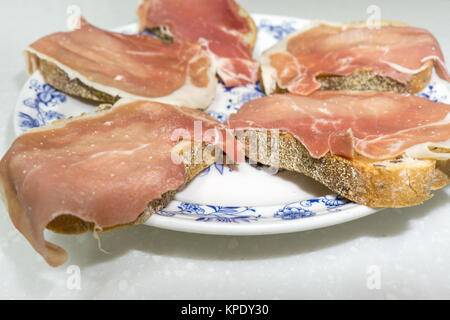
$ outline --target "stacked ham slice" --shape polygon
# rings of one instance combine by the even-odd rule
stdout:
[[[178,0],[144,0],[138,10],[141,28],[152,29],[163,26],[168,34],[175,39],[180,39],[192,41],[206,41],[211,51],[215,55],[218,69],[218,74],[227,87],[256,83],[258,76],[258,65],[252,58],[252,51],[256,36],[256,28],[251,18],[238,6],[234,0],[192,0],[188,1]]]

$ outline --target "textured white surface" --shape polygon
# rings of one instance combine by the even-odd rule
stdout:
[[[66,265],[55,269],[48,267],[40,256],[35,253],[24,239],[12,226],[4,207],[0,204],[0,298],[142,298],[159,299],[184,298],[209,299],[224,298],[245,299],[374,298],[378,299],[413,298],[450,298],[450,188],[435,192],[435,198],[415,208],[385,210],[368,217],[341,225],[313,231],[281,235],[237,237],[199,235],[169,231],[143,226],[122,229],[101,235],[102,248],[110,254],[99,251],[97,241],[89,234],[78,236],[62,236],[48,233],[48,238],[67,249],[71,258]],[[110,28],[135,21],[136,0],[99,0],[95,1],[57,0],[7,0],[0,3],[0,19],[3,23],[0,46],[0,154],[3,154],[13,139],[12,112],[20,89],[27,77],[21,52],[29,43],[45,34],[66,28],[66,7],[71,4],[79,5],[88,20],[101,27]],[[342,20],[359,20],[367,18],[366,7],[373,4],[379,5],[382,19],[395,19],[429,29],[439,40],[447,60],[450,60],[450,31],[446,27],[450,1],[340,1],[338,6],[334,0],[318,1],[283,0],[264,3],[257,0],[240,0],[241,4],[250,12],[293,15],[309,19]],[[81,273],[81,290],[68,289],[67,282],[71,280],[71,265],[79,266]],[[379,274],[379,289],[369,289]]]

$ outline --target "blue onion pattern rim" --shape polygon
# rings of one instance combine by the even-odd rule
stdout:
[[[258,222],[263,219],[278,220],[290,220],[307,218],[326,213],[334,213],[342,211],[343,207],[351,202],[343,197],[326,195],[322,197],[300,201],[288,204],[278,209],[274,209],[272,215],[258,213],[258,207],[238,206],[219,206],[195,204],[186,202],[179,202],[175,209],[164,209],[157,214],[166,217],[186,217],[201,222],[234,223],[232,224]]]
[[[249,224],[267,221],[286,221],[299,220],[327,214],[335,214],[357,205],[344,198],[332,195],[325,196],[271,207],[225,206],[208,205],[173,201],[174,205],[157,213],[159,217],[187,219],[201,223],[216,223],[224,225]],[[29,129],[46,125],[55,120],[66,118],[68,115],[61,113],[61,106],[68,102],[68,96],[50,86],[41,80],[31,77],[24,88],[26,92],[26,98],[20,101],[15,120],[21,134]],[[218,85],[218,95],[222,99],[220,108],[210,108],[204,111],[221,122],[225,122],[230,114],[234,113],[246,102],[264,96],[260,83],[240,87],[228,88],[222,85]],[[255,18],[260,33],[276,42],[298,29],[298,19],[290,18],[279,19],[272,21],[269,15]],[[424,97],[436,102],[449,102],[448,90],[439,90],[437,81],[433,80],[418,96]],[[232,172],[232,168],[218,164],[214,164],[199,175],[198,180],[213,173],[223,176]],[[120,32],[131,34],[136,33],[137,25],[133,24],[118,29]]]
[[[256,209],[249,207],[223,206],[201,205],[184,202],[181,202],[177,207],[177,209],[172,211],[162,210],[157,214],[168,217],[179,215],[190,217],[195,219],[195,221],[208,222],[240,223],[243,222],[249,223],[250,222],[257,221],[261,218],[261,214],[256,214]]]

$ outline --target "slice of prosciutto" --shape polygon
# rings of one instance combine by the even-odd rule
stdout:
[[[229,117],[229,128],[236,130],[252,129],[265,130],[279,130],[290,133],[306,147],[312,157],[320,158],[329,153],[353,159],[356,153],[371,159],[388,159],[405,154],[418,159],[422,158],[449,159],[450,153],[431,152],[433,146],[450,150],[450,105],[431,101],[417,96],[383,92],[356,92],[318,91],[308,96],[289,94],[268,96],[248,102],[235,114]]]
[[[151,29],[163,27],[165,32],[175,39],[181,39],[191,41],[206,40],[210,49],[216,58],[218,75],[228,87],[255,83],[257,81],[259,64],[252,59],[252,47],[256,37],[256,26],[246,12],[238,6],[234,0],[192,0],[188,1],[182,0],[144,0],[138,10],[141,29]]]
[[[80,28],[72,31],[55,33],[44,37],[31,44],[26,50],[30,74],[38,69],[38,64],[40,59],[53,63],[67,74],[70,79],[79,79],[83,84],[115,97],[139,99],[146,99],[171,104],[196,108],[206,108],[213,99],[217,82],[213,58],[208,49],[199,43],[195,43],[178,40],[169,45],[153,37],[146,35],[131,35],[105,31],[94,26],[81,19]]]
[[[216,120],[197,110],[149,101],[119,101],[113,108],[46,127],[34,129],[17,138],[0,162],[0,178],[11,219],[16,228],[23,234],[33,247],[52,267],[66,262],[67,254],[62,248],[44,240],[44,231],[47,225],[59,215],[71,215],[94,225],[96,230],[132,223],[145,211],[149,202],[154,199],[160,199],[166,192],[182,188],[186,181],[185,165],[179,156],[179,144],[197,140],[225,151],[225,147],[226,138],[232,137],[231,133]],[[191,161],[203,161],[202,157]]]
[[[278,88],[283,89],[296,94],[307,95],[319,89],[321,85],[315,78],[320,75],[328,75],[347,76],[359,70],[369,70],[376,75],[392,78],[405,85],[416,74],[426,68],[434,61],[438,75],[443,79],[450,81],[450,75],[445,67],[443,55],[438,42],[431,33],[423,29],[404,26],[382,26],[378,28],[370,28],[366,26],[354,26],[342,24],[330,24],[318,22],[301,31],[290,35],[262,54],[261,59],[261,64],[263,83],[267,94],[271,94]]]

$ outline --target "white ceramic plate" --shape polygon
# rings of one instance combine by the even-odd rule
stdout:
[[[372,214],[378,210],[356,204],[331,194],[329,190],[313,180],[298,174],[283,172],[273,175],[260,168],[256,168],[243,163],[233,170],[219,165],[213,165],[190,183],[186,188],[177,194],[175,199],[162,211],[152,216],[146,223],[147,225],[181,231],[212,234],[239,235],[273,234],[307,230],[338,224]],[[64,94],[47,85],[39,74],[34,73],[24,87],[17,103],[14,118],[14,128],[17,136],[30,128],[44,125],[54,120],[95,110],[93,106]],[[294,18],[253,14],[259,31],[255,51],[255,59],[266,49],[288,34],[306,25],[310,21]],[[229,89],[219,84],[215,99],[206,112],[224,122],[230,113],[234,113],[245,101],[264,96],[259,84]],[[436,101],[450,102],[448,88],[434,75],[432,81],[421,95]],[[124,33],[137,33],[137,23],[116,29]]]

